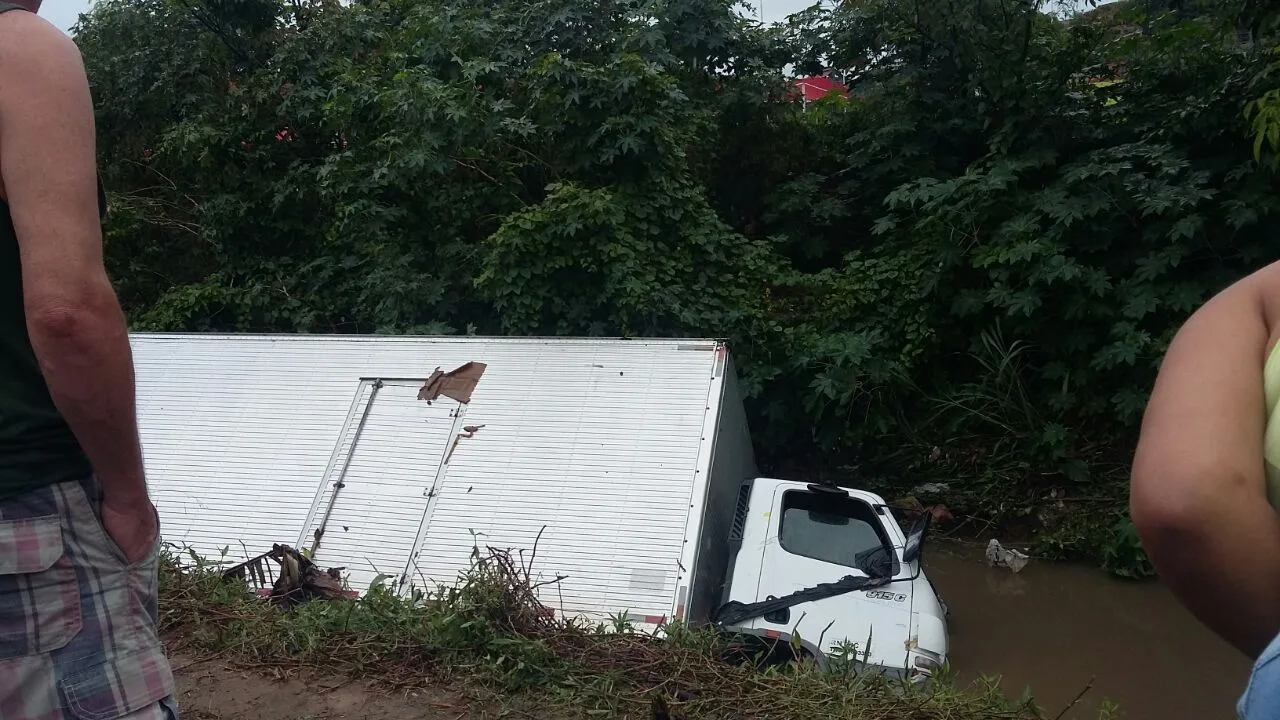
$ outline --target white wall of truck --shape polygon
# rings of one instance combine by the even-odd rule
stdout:
[[[537,539],[536,575],[565,580],[543,587],[542,601],[565,614],[601,620],[622,612],[645,624],[691,612],[705,619],[719,600],[736,491],[755,468],[731,358],[724,344],[713,340],[516,339],[293,335],[179,335],[142,333],[132,337],[138,381],[140,427],[151,486],[162,517],[164,539],[210,559],[234,562],[270,549],[272,543],[309,544],[324,523],[316,560],[323,566],[345,566],[352,588],[363,589],[380,573],[425,587],[453,583],[469,567],[474,546],[508,548],[530,555]],[[487,366],[469,402],[417,400],[417,391],[436,368],[447,371],[474,360]]]

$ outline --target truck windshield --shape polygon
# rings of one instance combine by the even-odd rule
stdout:
[[[780,545],[787,552],[821,561],[854,568],[858,567],[856,557],[860,552],[887,545],[875,513],[866,503],[847,497],[831,496],[802,491],[787,491],[783,497],[783,510],[779,534]]]

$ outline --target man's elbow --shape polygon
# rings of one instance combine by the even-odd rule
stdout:
[[[106,335],[115,335],[124,331],[124,319],[115,295],[109,284],[90,283],[75,292],[54,294],[43,296],[28,296],[26,304],[27,325],[33,344],[72,344],[99,339]]]

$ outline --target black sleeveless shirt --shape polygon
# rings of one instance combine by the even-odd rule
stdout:
[[[92,472],[89,462],[69,427],[55,406],[36,359],[28,334],[24,309],[19,249],[9,206],[0,200],[0,499],[17,495],[25,491],[60,482],[83,479]],[[0,1],[0,14],[22,8]],[[99,188],[99,210],[105,210],[105,198]]]

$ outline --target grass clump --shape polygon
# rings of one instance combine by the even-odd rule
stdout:
[[[223,654],[226,658],[260,665],[307,666],[375,680],[390,687],[409,688],[449,679],[503,701],[534,702],[558,716],[686,718],[803,718],[807,720],[859,720],[865,718],[907,718],[923,720],[1042,717],[1029,699],[1009,700],[990,679],[961,691],[947,677],[921,688],[858,668],[852,657],[836,658],[828,671],[808,661],[761,669],[755,662],[741,662],[741,647],[715,632],[678,625],[664,626],[662,636],[636,631],[623,621],[592,626],[558,617],[538,600],[528,570],[503,551],[477,555],[470,570],[453,586],[402,595],[380,582],[357,600],[313,601],[288,610],[251,596],[242,582],[225,580],[214,566],[198,562],[184,566],[175,554],[166,554],[161,567],[161,630],[177,649]]]

